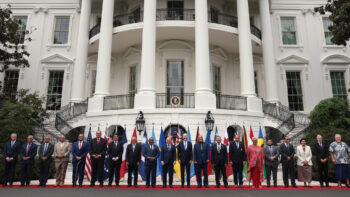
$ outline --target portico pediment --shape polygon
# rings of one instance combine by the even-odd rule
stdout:
[[[334,55],[330,55],[324,58],[323,58],[321,62],[324,64],[350,64],[350,57],[349,57],[342,55],[336,54],[332,54]]]
[[[307,64],[310,62],[305,58],[300,56],[294,55],[290,55],[288,56],[283,58],[277,61],[278,64]]]
[[[52,55],[51,55],[42,59],[41,62],[44,63],[73,63],[73,60],[64,56],[60,54],[54,54]]]

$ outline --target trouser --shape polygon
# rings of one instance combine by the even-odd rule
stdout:
[[[155,186],[156,184],[156,177],[157,165],[157,161],[152,161],[151,163],[151,160],[147,166],[146,164],[146,186],[149,186],[151,181],[152,186]]]
[[[21,184],[24,185],[24,184],[29,185],[30,183],[32,173],[32,169],[33,163],[21,163]]]
[[[172,186],[173,184],[173,179],[174,167],[173,163],[165,163],[163,167],[163,186],[166,186],[167,184],[167,173],[169,176],[169,185]]]
[[[49,168],[51,163],[51,159],[47,159],[44,161],[45,160],[40,160],[39,165],[40,174],[39,177],[39,184],[46,185],[48,178]]]
[[[15,172],[17,160],[12,160],[11,162],[7,162],[5,159],[5,165],[4,180],[4,184],[7,184],[8,181],[11,185],[13,183]]]
[[[138,177],[138,166],[135,162],[135,164],[129,164],[128,167],[128,185],[131,186],[132,184],[132,172],[134,175],[134,186],[137,185]]]
[[[85,165],[85,159],[81,159],[83,160],[73,162],[72,164],[73,164],[72,182],[75,185],[78,178],[78,180],[79,185],[81,185],[83,184],[84,175]]]
[[[234,177],[234,184],[236,185],[240,184],[238,185],[243,185],[243,163],[241,162],[237,163],[233,163],[232,166]]]
[[[187,186],[190,186],[190,172],[191,164],[188,162],[185,163],[180,163],[181,173],[181,184],[183,187],[185,180],[185,173],[184,173],[186,169]]]
[[[119,185],[120,175],[121,162],[120,161],[114,162],[116,161],[110,161],[109,164],[109,184],[112,184],[113,180],[114,176],[115,177],[115,181],[116,185]]]
[[[59,162],[55,162],[56,174],[56,184],[61,185],[63,185],[65,180],[66,172],[68,164],[68,161],[57,161]]]
[[[228,184],[227,181],[226,172],[226,168],[224,164],[216,164],[214,167],[215,171],[215,175],[216,185],[219,186],[220,186],[220,173],[222,173],[223,181],[225,186],[229,185]]]
[[[103,184],[104,168],[104,164],[105,158],[102,157],[97,159],[91,158],[92,171],[91,180],[91,184],[93,184],[94,185],[96,181],[97,178],[100,184]]]
[[[278,165],[265,165],[266,174],[267,178],[266,176],[267,180],[267,185],[270,185],[271,179],[271,171],[273,176],[273,181],[274,185],[277,185],[277,175]]]
[[[328,178],[328,162],[323,163],[319,162],[317,162],[318,170],[319,181],[321,185],[323,185],[324,181],[327,185],[329,181]]]
[[[289,176],[291,180],[291,184],[294,185],[295,185],[295,180],[294,165],[294,161],[292,160],[288,161],[286,161],[282,163],[283,178],[284,184],[285,186],[289,186]]]
[[[207,163],[203,163],[201,164],[195,164],[195,168],[197,181],[197,185],[201,187],[202,185],[202,173],[203,171],[204,181],[204,186],[208,186],[208,178],[207,167]]]
[[[259,168],[257,167],[255,167],[251,169],[251,174],[253,182],[253,186],[256,187],[257,187],[261,186],[260,173],[261,173]]]

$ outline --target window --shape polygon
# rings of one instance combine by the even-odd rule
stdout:
[[[330,40],[334,37],[333,36],[330,30],[329,31],[329,27],[333,25],[333,22],[328,18],[323,18],[323,26],[325,38],[325,41],[326,45],[331,45],[335,44]]]
[[[293,17],[281,17],[281,22],[282,36],[282,40],[284,45],[295,45],[297,44],[296,33],[295,22],[295,18]]]
[[[129,17],[129,22],[132,23],[137,23],[141,21],[141,10],[139,6],[138,8],[134,9]]]
[[[168,11],[167,15],[167,20],[184,20],[184,2],[182,1],[168,1],[167,3]]]
[[[96,70],[94,70],[92,71],[92,75],[91,88],[92,86],[91,91],[91,96],[93,96],[95,92],[96,84]]]
[[[213,89],[215,94],[220,94],[221,92],[221,74],[220,72],[221,70],[219,66],[213,66]]]
[[[331,71],[330,73],[331,81],[333,96],[335,97],[339,97],[344,99],[347,100],[347,93],[345,84],[344,73],[343,71]]]
[[[292,111],[304,111],[303,102],[302,88],[301,85],[300,72],[286,72],[287,83],[288,95],[289,109]]]
[[[181,101],[181,104],[183,104],[184,83],[184,62],[180,60],[176,60],[172,61],[167,61],[167,105],[170,105],[170,101],[171,97],[175,96],[179,96]]]
[[[219,13],[218,9],[211,7],[210,10],[210,17],[211,21],[210,22],[214,23],[218,23],[219,21]]]
[[[50,71],[49,78],[48,90],[47,97],[47,106],[46,104],[47,110],[58,110],[61,108],[62,92],[63,86],[64,72],[62,71]]]
[[[16,20],[17,21],[19,25],[17,31],[17,33],[20,39],[20,43],[24,43],[26,32],[27,20],[27,16],[14,16],[14,20]]]
[[[7,70],[5,73],[4,83],[4,87],[3,90],[4,94],[8,95],[10,98],[15,99],[16,94],[17,92],[19,77],[19,71],[17,70]]]
[[[69,31],[70,21],[70,17],[68,16],[58,16],[55,18],[55,22],[54,39],[54,44],[67,44],[68,42]]]
[[[137,90],[136,81],[136,66],[132,66],[131,68],[130,66],[129,79],[129,93],[131,94],[135,94]]]
[[[257,96],[259,94],[258,89],[258,77],[257,72],[254,72],[254,76],[255,86],[255,92]]]

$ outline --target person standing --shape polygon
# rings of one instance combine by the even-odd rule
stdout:
[[[279,162],[279,157],[280,153],[279,152],[279,148],[273,145],[272,143],[273,143],[271,139],[268,139],[267,142],[267,146],[262,150],[264,150],[265,158],[265,166],[267,178],[267,187],[270,187],[271,173],[272,172],[273,177],[273,181],[274,187],[277,187],[277,173]]]
[[[132,185],[132,174],[134,174],[134,187],[137,188],[138,186],[138,182],[137,184],[138,178],[138,168],[140,164],[141,158],[141,145],[139,144],[137,144],[137,140],[136,137],[132,137],[131,142],[132,143],[128,145],[126,151],[126,164],[128,168],[128,187],[131,187]]]
[[[220,175],[222,172],[223,181],[225,188],[228,188],[228,184],[226,174],[226,167],[228,162],[227,159],[228,159],[227,152],[227,147],[223,144],[221,142],[221,138],[222,137],[218,136],[216,138],[216,145],[215,143],[212,149],[212,158],[211,156],[212,165],[214,165],[215,172],[216,188],[219,188],[220,186]]]
[[[172,188],[173,188],[173,180],[174,166],[176,162],[176,151],[175,147],[171,142],[171,138],[169,137],[167,137],[166,141],[166,145],[163,145],[161,149],[161,164],[163,167],[163,188],[166,188],[167,182],[167,174],[169,174],[169,187]]]
[[[185,171],[186,169],[187,187],[190,188],[190,168],[193,158],[192,143],[187,141],[188,140],[188,136],[187,134],[183,134],[182,139],[178,146],[178,159],[180,164],[181,174],[181,187],[184,188],[185,176]]]
[[[202,136],[198,136],[198,142],[195,144],[194,149],[194,159],[195,169],[197,181],[197,188],[201,188],[202,186],[202,172],[204,177],[204,181],[203,183],[205,188],[208,188],[208,177],[207,166],[210,160],[210,155],[209,144],[205,143],[203,143],[203,138]]]
[[[157,164],[157,160],[160,155],[159,147],[156,145],[154,145],[154,140],[151,136],[149,139],[149,143],[145,145],[143,154],[145,158],[145,162],[146,180],[146,188],[149,188],[151,180],[151,176],[152,178],[152,188],[155,188],[156,186],[156,180]]]
[[[7,186],[7,183],[9,183],[9,186],[12,187],[15,173],[18,156],[20,154],[21,150],[21,146],[19,142],[15,140],[17,140],[17,135],[16,133],[12,133],[10,139],[11,137],[11,140],[5,143],[4,152],[4,160],[5,164],[3,188]]]
[[[31,135],[30,134],[27,138],[27,143],[26,143],[22,146],[21,157],[21,185],[19,186],[27,186],[27,188],[30,184],[32,173],[32,168],[34,164],[34,159],[37,154],[37,146],[34,142],[33,144],[33,136]]]
[[[285,187],[287,188],[289,187],[289,183],[288,174],[290,177],[292,186],[295,188],[297,187],[295,182],[294,167],[294,157],[295,151],[293,145],[289,143],[290,141],[289,137],[287,136],[285,136],[284,141],[280,146],[281,159],[283,175],[283,179]]]
[[[338,183],[338,187],[341,187],[341,181],[346,180],[346,185],[349,189],[350,187],[350,180],[349,182],[350,176],[350,149],[348,145],[344,142],[342,141],[341,136],[340,134],[336,134],[335,137],[335,141],[330,144],[329,150],[332,160],[334,164],[334,169],[336,177]]]
[[[101,131],[96,131],[96,138],[93,139],[90,144],[89,149],[89,153],[91,157],[92,173],[90,184],[90,188],[95,186],[96,179],[98,179],[99,185],[101,187],[103,187],[104,175],[104,164],[107,147],[107,143],[105,139],[101,138]]]
[[[84,172],[86,160],[87,153],[88,155],[89,147],[88,142],[84,141],[84,136],[83,134],[79,134],[78,137],[78,141],[74,142],[72,148],[72,157],[73,155],[72,163],[73,167],[72,178],[72,186],[75,187],[76,185],[77,178],[78,180],[79,187],[82,187],[84,176]]]
[[[244,145],[241,141],[240,143],[240,139],[238,135],[235,135],[234,140],[230,145],[229,150],[230,148],[229,155],[230,163],[232,166],[234,177],[234,183],[236,188],[238,187],[238,183],[240,187],[243,187],[243,166],[245,165],[246,161],[246,154],[245,150]]]
[[[263,170],[265,155],[262,148],[261,147],[257,145],[258,141],[257,138],[253,137],[252,140],[253,144],[248,147],[247,152],[247,157],[249,162],[248,173],[248,179],[249,181],[253,180],[253,187],[256,188],[261,188],[261,185],[264,180],[264,174]]]
[[[39,149],[39,167],[40,171],[39,180],[39,185],[37,186],[41,186],[45,187],[48,179],[49,168],[52,160],[52,156],[54,151],[54,146],[51,142],[50,144],[50,136],[46,136],[44,140],[44,144],[41,145]]]
[[[113,182],[113,177],[115,177],[115,182],[117,187],[119,187],[120,174],[120,170],[122,161],[123,150],[123,146],[121,142],[119,142],[119,137],[115,132],[112,139],[113,141],[109,143],[108,151],[109,157],[109,182],[108,187],[111,187]]]
[[[61,135],[60,140],[58,143],[56,143],[54,150],[55,163],[56,175],[56,186],[63,186],[64,184],[67,168],[69,160],[69,156],[71,151],[71,147],[69,143],[65,141],[67,140],[66,139],[64,135]]]
[[[305,139],[301,139],[300,142],[301,146],[300,144],[297,148],[297,158],[298,158],[297,162],[298,170],[298,179],[300,182],[304,182],[304,187],[311,187],[309,188],[313,187],[310,185],[312,181],[312,163],[311,158],[312,160],[312,154],[311,149],[310,147],[306,145],[306,141]]]
[[[321,188],[322,187],[324,187],[324,183],[326,183],[326,187],[329,187],[328,170],[328,164],[329,150],[328,145],[324,142],[322,141],[322,137],[321,135],[317,135],[317,141],[314,145],[314,154],[316,157],[316,162],[318,169],[318,176]]]

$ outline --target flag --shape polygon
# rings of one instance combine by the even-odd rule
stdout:
[[[107,147],[106,154],[104,164],[104,180],[108,179],[109,177],[109,156],[107,150],[108,150],[109,142],[108,127],[106,126],[104,137],[105,141],[106,139]]]
[[[258,146],[259,146],[263,148],[264,144],[264,140],[262,130],[260,125],[259,130],[258,142]],[[266,172],[265,165],[263,167],[264,177],[267,178]]]
[[[195,171],[194,164],[193,161],[190,167],[190,177],[193,178],[191,177],[195,176]],[[189,126],[187,130],[188,140],[187,141],[192,143],[190,131]]]
[[[174,170],[180,180],[181,180],[181,168],[180,164],[178,160],[178,148],[177,148],[179,143],[181,142],[182,138],[181,131],[179,125],[178,126],[176,140],[176,144],[175,142],[176,148],[176,162],[174,166]]]
[[[164,131],[163,133],[163,128],[161,128],[160,136],[159,141],[159,148],[161,152],[161,147],[166,144],[165,140]],[[161,176],[163,180],[163,166],[161,164],[161,157],[159,157],[158,160],[159,171],[161,175]]]
[[[253,144],[252,139],[254,136],[253,131],[251,125],[250,128],[250,134],[248,140],[248,147]]]
[[[226,130],[224,138],[224,144],[225,144],[227,148],[228,162],[229,160],[229,148],[230,144],[228,135],[228,131]],[[228,177],[233,174],[233,172],[232,165],[228,164],[226,168],[226,173],[227,177]]]
[[[249,137],[246,137],[247,141],[247,144],[245,148],[245,151],[247,151],[248,147],[253,144],[252,139],[254,136],[253,131],[251,125],[250,128],[250,133]],[[244,174],[248,179],[248,163],[247,161],[244,167]]]
[[[157,140],[155,134],[154,127],[153,125],[152,132],[152,137],[154,140],[154,145],[157,145]],[[157,170],[156,177],[159,176],[160,172],[159,170],[159,166],[158,164],[156,168]]]
[[[206,137],[205,144],[206,142],[209,146],[210,155],[208,164],[207,168],[208,176],[212,174],[211,161],[211,153],[212,147],[210,137],[210,129],[208,128]]]
[[[247,136],[245,126],[243,126],[243,132],[242,139],[244,146],[245,152],[247,151],[248,145]],[[243,173],[245,177],[248,177],[247,171],[248,165],[247,161],[246,164],[245,164],[243,169]]]
[[[84,172],[86,176],[88,181],[92,180],[91,179],[91,165],[90,154],[88,153],[86,157],[85,167]],[[88,135],[87,140],[88,146],[92,140],[91,130],[91,126],[90,126]]]
[[[197,128],[196,139],[196,143],[200,142],[198,140],[199,135],[200,137],[199,129],[199,125]]]
[[[216,143],[217,145],[216,139],[218,135],[218,129],[216,125],[215,133],[213,141],[214,146]]]
[[[138,169],[140,175],[143,181],[146,181],[145,164],[145,159],[144,154],[143,156],[144,150],[145,148],[148,143],[147,136],[147,132],[145,127],[144,135],[142,139],[142,146],[141,144],[142,149],[140,150],[142,150],[141,155],[141,160],[140,165]]]
[[[127,172],[126,159],[126,154],[127,144],[128,146],[127,141],[128,141],[127,138],[126,133],[126,129],[125,127],[122,139],[123,149],[122,162],[120,170],[120,179],[124,177],[125,173]]]

